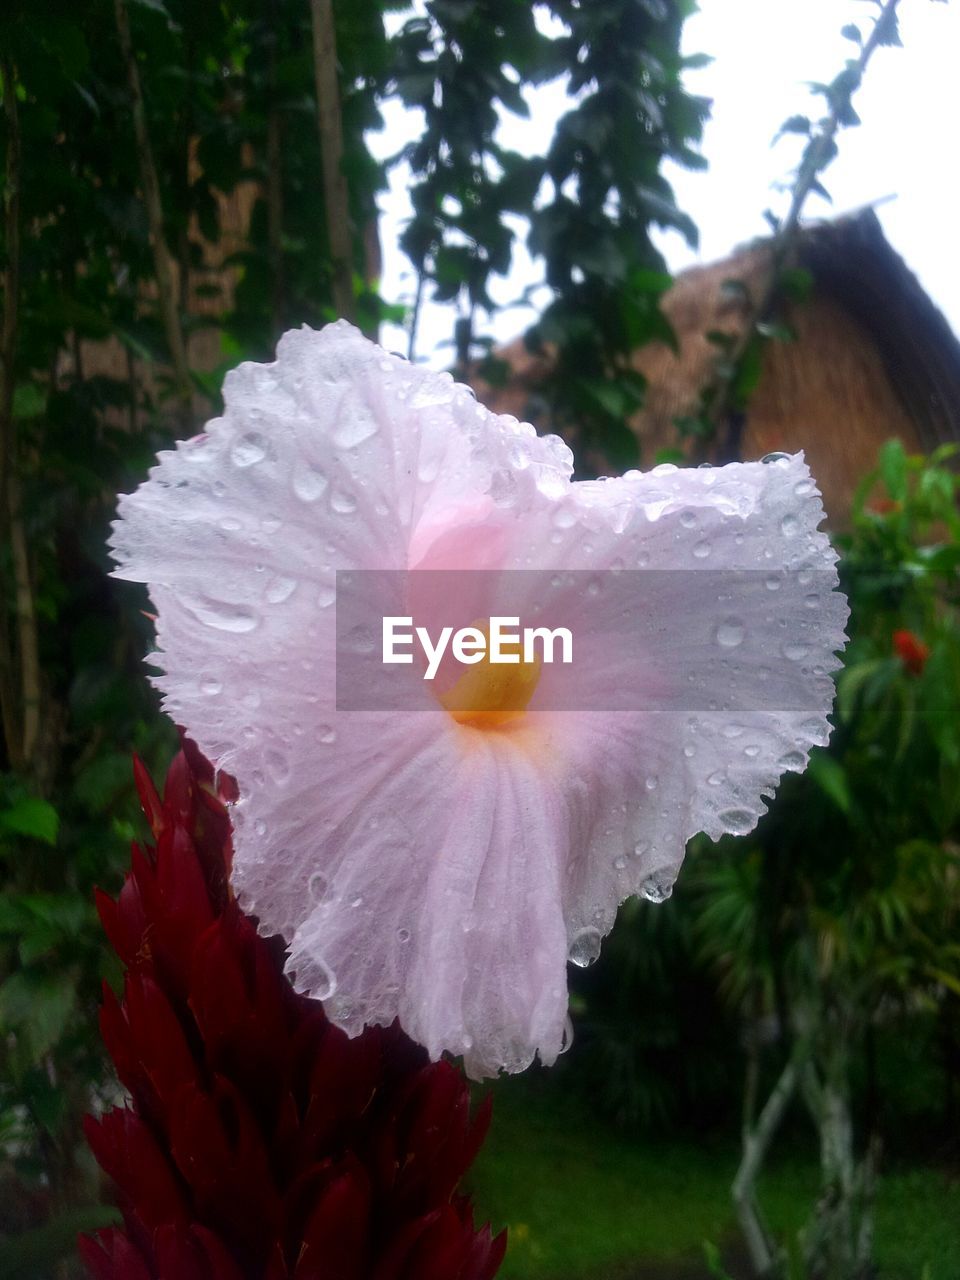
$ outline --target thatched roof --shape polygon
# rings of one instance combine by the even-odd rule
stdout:
[[[910,451],[928,451],[944,441],[960,440],[960,342],[910,270],[886,240],[875,212],[869,210],[805,228],[798,245],[798,264],[811,272],[812,293],[804,303],[784,303],[783,314],[796,339],[768,343],[761,381],[750,402],[738,444],[741,458],[759,457],[771,451],[804,449],[823,491],[828,512],[837,523],[845,518],[856,483],[875,461],[879,444],[897,435]],[[632,424],[640,439],[643,464],[650,465],[657,450],[679,445],[674,419],[693,413],[718,351],[704,336],[713,329],[737,333],[744,323],[744,301],[723,282],[741,279],[754,296],[761,292],[771,249],[764,241],[735,252],[728,260],[683,272],[662,304],[679,341],[678,353],[659,343],[638,351],[635,362],[649,382],[645,407]],[[530,355],[521,339],[499,352],[513,367],[513,374],[504,388],[478,387],[483,402],[548,429],[541,389],[550,358]]]

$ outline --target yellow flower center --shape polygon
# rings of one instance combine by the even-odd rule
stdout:
[[[479,622],[473,624],[488,637],[488,646],[480,661],[468,668],[447,691],[438,695],[441,703],[457,723],[480,729],[496,729],[523,717],[536,689],[541,673],[541,660],[538,656],[528,663],[523,657],[520,644],[501,643],[501,655],[518,657],[517,663],[491,662],[488,625]]]

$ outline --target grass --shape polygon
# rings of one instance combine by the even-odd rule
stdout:
[[[747,1276],[728,1192],[738,1156],[730,1139],[659,1140],[623,1134],[551,1089],[548,1081],[535,1079],[502,1081],[496,1086],[494,1125],[470,1180],[480,1216],[509,1227],[510,1242],[501,1280],[695,1280],[710,1275],[703,1261],[703,1242],[718,1244],[733,1274]],[[881,1280],[960,1280],[960,1185],[935,1169],[886,1170],[878,1193],[876,1254]],[[816,1160],[795,1155],[779,1160],[764,1178],[760,1196],[770,1224],[779,1235],[797,1234],[817,1194]]]

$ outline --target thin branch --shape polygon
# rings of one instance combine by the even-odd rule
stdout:
[[[413,308],[411,314],[408,341],[407,358],[411,363],[415,362],[415,354],[417,337],[422,304],[424,285],[424,271],[422,265],[417,271],[417,282]]]
[[[834,98],[830,110],[807,147],[798,172],[789,209],[773,238],[770,267],[760,298],[751,304],[742,332],[724,352],[715,369],[712,380],[701,396],[701,419],[710,436],[718,433],[735,416],[734,389],[745,358],[760,335],[760,327],[771,320],[778,299],[784,270],[793,258],[800,229],[800,219],[807,200],[818,184],[818,176],[831,158],[836,138],[853,95],[860,86],[874,52],[882,44],[894,21],[900,0],[886,0],[868,38],[861,46],[859,57],[849,67],[847,74],[848,90]]]
[[[732,1197],[754,1270],[758,1276],[773,1276],[777,1274],[781,1261],[780,1253],[762,1219],[756,1197],[755,1184],[772,1141],[800,1081],[804,1062],[809,1054],[809,1045],[805,1038],[797,1041],[791,1056],[753,1126],[744,1130],[741,1162],[731,1188]]]
[[[342,170],[343,148],[342,118],[337,72],[337,59],[332,0],[311,0],[316,92],[323,175],[324,204],[329,247],[332,263],[333,303],[338,316],[351,320],[355,319],[356,309],[353,281],[353,257],[347,184]]]
[[[131,98],[132,118],[139,159],[141,180],[152,249],[160,310],[184,426],[189,427],[192,420],[192,387],[184,337],[178,308],[171,257],[166,243],[159,181],[148,128],[140,78],[132,42],[126,0],[114,0],[115,17],[121,53],[126,70]]]
[[[19,479],[14,467],[7,476],[7,500],[10,542],[14,573],[14,591],[20,664],[22,720],[23,726],[21,744],[22,766],[31,771],[36,764],[35,757],[39,740],[42,683],[39,656],[39,637],[29,552],[22,510]]]
[[[13,416],[15,384],[15,360],[18,340],[19,306],[21,144],[15,69],[9,57],[0,59],[0,74],[3,84],[3,105],[7,131],[4,192],[4,223],[5,261],[1,277],[4,300],[2,322],[0,326],[0,512],[9,533],[10,482],[15,466],[15,441]],[[0,627],[0,705],[8,760],[12,769],[21,770],[25,763],[24,739],[17,661],[3,616]]]
[[[4,218],[5,260],[2,277],[4,303],[0,339],[0,501],[6,490],[6,477],[13,464],[14,433],[13,428],[13,409],[15,386],[15,364],[19,319],[20,207],[21,141],[18,107],[16,97],[16,71],[11,61],[4,56],[0,61],[0,73],[3,83],[3,106],[7,129],[7,142],[4,191]]]
[[[273,336],[278,338],[284,330],[286,310],[283,247],[283,223],[284,219],[281,116],[278,105],[277,56],[278,29],[275,0],[268,0],[266,16],[270,34],[268,66],[268,96],[266,123],[266,189],[268,257],[271,279],[271,304]]]

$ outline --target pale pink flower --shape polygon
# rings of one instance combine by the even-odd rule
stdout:
[[[324,999],[330,1017],[351,1033],[395,1019],[435,1057],[452,1051],[477,1077],[554,1059],[563,1046],[567,1013],[566,960],[591,961],[625,897],[667,897],[691,835],[751,831],[784,771],[803,769],[811,746],[825,743],[846,613],[816,489],[801,455],[711,469],[657,468],[606,481],[572,482],[572,457],[563,442],[486,410],[448,376],[410,366],[339,324],[287,333],[272,365],[241,364],[225,381],[225,415],[160,459],[148,482],[122,501],[112,543],[119,577],[147,583],[157,616],[157,680],[166,708],[216,764],[236,777],[234,884],[241,904],[289,943],[288,969],[298,989]],[[446,712],[416,667],[393,668],[411,683],[413,709],[338,710],[335,674],[337,570],[537,570],[548,575],[500,574],[507,602],[521,608],[547,579],[560,597],[581,592],[577,700],[564,691],[558,668],[527,669],[526,712],[484,720]],[[495,580],[461,573],[464,584]]]

